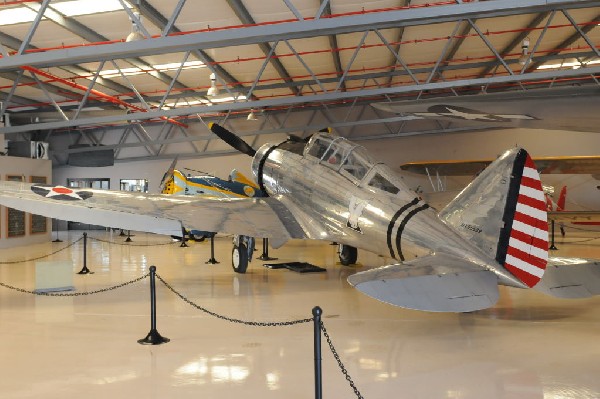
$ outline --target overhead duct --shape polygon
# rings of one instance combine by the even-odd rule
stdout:
[[[69,145],[69,149],[92,148],[94,150],[73,152],[68,154],[67,164],[71,166],[88,167],[102,167],[114,165],[114,149],[99,149],[100,146],[93,146],[86,144]]]

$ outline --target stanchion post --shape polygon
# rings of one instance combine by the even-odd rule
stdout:
[[[322,380],[321,337],[321,319],[322,309],[317,306],[312,309],[314,328],[314,355],[315,377],[315,399],[322,399]]]
[[[130,235],[130,231],[129,229],[127,233],[127,237],[125,241],[126,242],[132,242],[132,240]]]
[[[268,238],[263,238],[263,251],[261,255],[258,259],[263,260],[276,260],[277,258],[269,256],[268,247]]]
[[[83,265],[82,269],[76,274],[92,274],[92,273],[87,267],[87,232],[83,232]]]
[[[157,330],[156,325],[156,303],[155,282],[156,266],[150,266],[150,288],[151,310],[151,327],[150,331],[145,338],[138,340],[137,342],[144,345],[157,345],[169,342],[169,339],[160,335]]]
[[[555,246],[555,220],[551,220],[551,244],[549,248],[551,250],[555,250],[559,249]]]
[[[181,227],[182,235],[180,247],[188,247],[188,246],[186,242],[186,231],[184,227],[183,226]]]
[[[213,234],[210,239],[211,249],[211,256],[209,260],[204,263],[209,264],[216,264],[221,263],[217,261],[214,256],[214,238],[215,234]]]

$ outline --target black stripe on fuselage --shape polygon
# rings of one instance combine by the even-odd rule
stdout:
[[[401,247],[401,237],[404,229],[410,219],[418,213],[430,207],[427,203],[422,206],[415,208],[408,213],[404,218],[400,224],[397,231],[396,238],[396,245],[400,261],[404,261],[405,259]]]
[[[395,213],[388,226],[387,233],[387,244],[392,258],[396,258],[392,245],[392,241],[391,237],[395,223],[401,214],[407,210],[408,208],[417,204],[420,199],[416,198],[411,201],[411,202],[404,205]]]

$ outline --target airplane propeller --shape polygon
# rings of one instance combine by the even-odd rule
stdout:
[[[235,149],[239,151],[244,154],[248,155],[252,157],[256,154],[256,150],[232,132],[219,125],[215,123],[209,123],[208,126],[211,131],[221,139]]]
[[[173,177],[175,169],[178,159],[177,155],[175,158],[163,176],[163,177],[159,185],[159,192],[162,193],[164,189],[167,182]]]

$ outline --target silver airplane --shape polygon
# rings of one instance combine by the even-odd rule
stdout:
[[[241,152],[253,157],[252,169],[257,185],[269,195],[265,198],[229,198],[156,195],[90,190],[71,190],[64,187],[11,182],[0,182],[0,204],[45,216],[90,223],[112,225],[116,219],[123,228],[168,234],[172,231],[180,231],[181,219],[192,229],[269,238],[275,249],[290,239],[314,239],[335,242],[341,244],[340,259],[344,264],[355,263],[358,248],[395,259],[396,263],[354,274],[348,278],[349,283],[369,296],[394,305],[420,310],[446,312],[468,312],[493,306],[499,298],[498,284],[521,288],[535,288],[547,294],[559,297],[584,297],[600,294],[600,264],[590,259],[548,259],[548,229],[542,186],[533,162],[525,150],[517,148],[508,151],[495,161],[438,214],[404,184],[400,176],[387,166],[378,162],[362,147],[342,137],[320,132],[305,140],[293,136],[276,145],[266,144],[256,151],[236,135],[215,123],[209,126],[215,134]],[[234,248],[234,263],[236,251],[243,252],[245,247]]]

